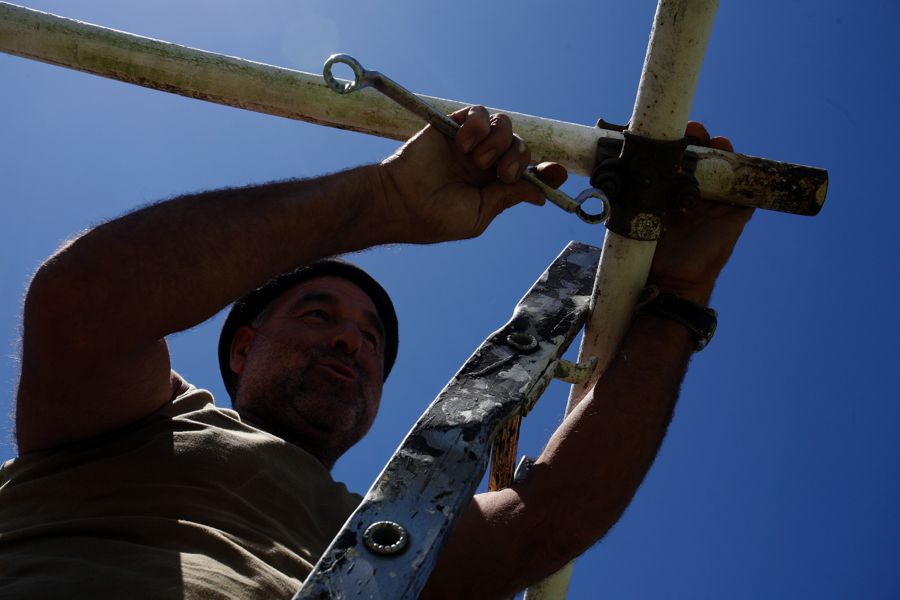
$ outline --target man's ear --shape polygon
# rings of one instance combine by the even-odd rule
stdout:
[[[232,339],[230,349],[229,364],[232,371],[236,374],[240,374],[244,369],[249,351],[256,336],[256,330],[249,325],[243,325],[237,330]]]

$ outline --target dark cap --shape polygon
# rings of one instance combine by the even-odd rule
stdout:
[[[384,288],[361,268],[342,260],[332,259],[325,259],[280,275],[240,298],[232,305],[221,331],[218,346],[218,355],[220,370],[226,389],[233,399],[235,394],[237,377],[230,367],[230,355],[232,339],[239,328],[250,323],[281,294],[299,283],[318,277],[338,277],[349,281],[357,286],[369,296],[375,307],[385,331],[384,367],[383,371],[385,381],[390,372],[397,356],[399,338],[397,318],[393,304]]]

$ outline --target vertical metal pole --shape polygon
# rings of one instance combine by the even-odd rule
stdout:
[[[659,0],[629,128],[632,133],[649,138],[666,141],[680,139],[684,134],[700,69],[717,7],[718,0]],[[567,415],[594,385],[611,361],[630,323],[636,298],[644,286],[656,246],[656,241],[631,240],[607,230],[595,285],[591,315],[581,344],[579,362],[595,355],[599,363],[589,382],[572,388],[567,407]],[[574,560],[557,573],[527,590],[525,600],[557,600],[565,597],[574,564]]]

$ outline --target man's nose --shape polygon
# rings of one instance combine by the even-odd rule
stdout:
[[[360,348],[363,342],[362,332],[356,323],[353,320],[348,319],[337,322],[335,328],[332,340],[333,347],[343,351],[350,355],[355,355]]]

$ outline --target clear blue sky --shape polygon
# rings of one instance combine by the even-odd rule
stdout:
[[[720,316],[718,337],[692,364],[672,426],[654,467],[619,525],[579,562],[571,598],[900,598],[900,396],[897,391],[898,222],[900,207],[896,184],[900,57],[893,40],[900,11],[893,2],[722,2],[710,42],[692,114],[745,153],[828,168],[832,180],[825,208],[816,219],[757,213],[713,295]],[[474,2],[306,0],[159,0],[151,3],[75,0],[32,0],[31,7],[164,40],[316,73],[329,53],[343,50],[419,92],[585,124],[602,117],[620,123],[630,115],[655,2]],[[189,191],[325,173],[383,158],[397,143],[177,97],[0,54],[0,200],[4,209],[0,225],[0,309],[2,413],[11,412],[22,296],[30,274],[67,236],[138,206]],[[587,226],[549,205],[511,209],[479,240],[429,247],[393,246],[356,256],[393,294],[401,317],[401,351],[374,431],[336,467],[336,477],[363,492],[419,414],[485,336],[506,321],[515,302],[569,239],[601,243],[602,228]],[[188,379],[224,398],[213,353],[221,316],[171,340],[175,365]],[[535,455],[561,418],[566,388],[555,384],[526,422],[522,450]],[[4,420],[0,460],[14,456],[11,419]],[[574,194],[586,185],[575,177],[566,189]]]

